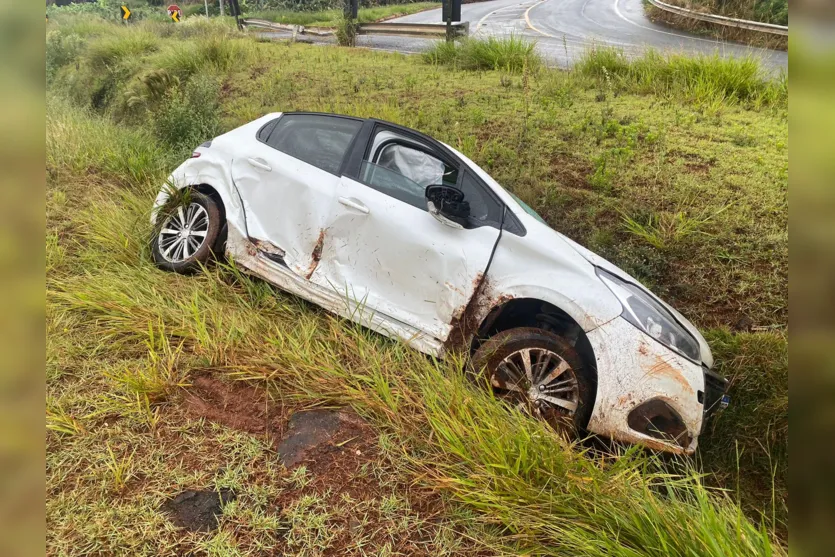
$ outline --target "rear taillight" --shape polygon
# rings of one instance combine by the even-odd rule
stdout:
[[[201,153],[197,151],[194,151],[191,156],[191,158],[199,158],[201,155]]]

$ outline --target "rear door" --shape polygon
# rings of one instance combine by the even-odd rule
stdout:
[[[482,278],[499,235],[502,205],[479,186],[456,158],[420,135],[378,123],[374,127],[365,149],[359,151],[360,157],[353,156],[337,186],[328,222],[321,262],[312,277],[313,282],[335,289],[351,303],[361,305],[419,329],[440,340],[446,339],[454,322],[461,317]],[[426,186],[441,183],[462,188],[473,209],[468,227],[456,228],[439,222],[427,210],[424,192]]]
[[[283,261],[289,268],[302,277],[309,278],[315,268],[321,252],[324,232],[340,177],[342,164],[356,136],[363,124],[362,120],[331,115],[290,113],[273,120],[260,129],[256,137],[237,148],[237,155],[232,165],[233,178],[244,204],[248,236],[263,255],[275,261]]]

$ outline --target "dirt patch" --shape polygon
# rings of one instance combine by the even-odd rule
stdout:
[[[351,442],[368,436],[369,428],[356,414],[344,411],[318,409],[294,413],[289,421],[288,430],[284,438],[275,448],[284,467],[291,468],[310,459],[321,464],[322,456],[330,460],[333,452],[341,456],[348,453],[352,456],[362,456],[362,450],[356,447],[357,443],[351,445],[350,452],[346,448]]]
[[[588,177],[592,175],[594,170],[590,164],[586,161],[576,158],[564,153],[556,153],[551,157],[550,164],[550,172],[551,176],[562,188],[572,188],[584,190],[589,190],[593,189]]]
[[[234,492],[228,489],[223,489],[219,491],[187,491],[180,494],[163,504],[162,510],[168,514],[172,523],[178,527],[197,532],[206,532],[218,527],[218,518],[222,512],[222,506],[236,498]]]
[[[224,381],[211,375],[204,375],[195,378],[183,401],[183,406],[187,415],[194,418],[204,418],[233,429],[265,437],[271,442],[284,466],[290,468],[303,464],[312,472],[322,476],[323,483],[347,484],[352,476],[367,462],[377,457],[377,432],[354,412],[348,409],[305,409],[299,406],[283,404],[269,396],[266,390],[241,382]]]
[[[691,153],[678,150],[672,150],[667,155],[667,159],[671,162],[680,159],[684,161],[683,165],[689,172],[699,174],[707,174],[717,164],[717,159],[714,157],[707,159],[695,153]]]
[[[183,405],[187,414],[196,418],[204,418],[233,429],[255,434],[267,434],[279,436],[283,433],[287,419],[287,413],[283,405],[270,399],[265,389],[259,389],[241,382],[225,382],[211,376],[206,375],[195,378],[184,399]]]

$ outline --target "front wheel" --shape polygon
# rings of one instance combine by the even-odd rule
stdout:
[[[212,253],[212,248],[222,227],[220,212],[215,202],[209,197],[191,190],[185,194],[181,203],[167,205],[157,216],[157,225],[152,242],[152,257],[157,266],[163,269],[183,274],[193,272],[208,261]]]
[[[576,432],[584,428],[591,413],[595,393],[583,366],[582,359],[568,341],[555,334],[541,329],[524,327],[507,330],[497,334],[483,343],[473,356],[473,367],[478,376],[483,373],[497,396],[521,410],[544,420],[557,429]]]

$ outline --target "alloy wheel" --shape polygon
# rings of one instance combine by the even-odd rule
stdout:
[[[197,203],[192,203],[186,207],[179,207],[168,215],[160,230],[158,241],[160,254],[170,263],[180,263],[189,259],[202,247],[209,229],[209,215],[205,208]]]
[[[570,418],[577,410],[580,400],[580,386],[575,373],[567,361],[558,354],[549,350],[540,348],[524,348],[507,355],[498,365],[491,377],[491,385],[497,389],[497,394],[513,403],[520,409],[550,421],[561,421],[565,418]]]

